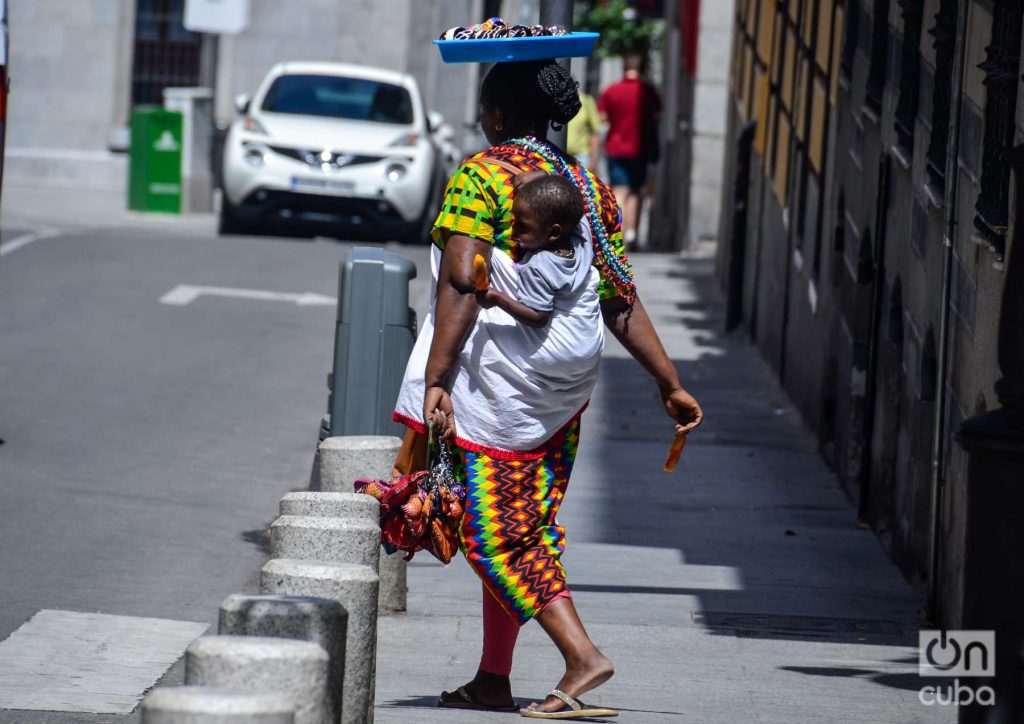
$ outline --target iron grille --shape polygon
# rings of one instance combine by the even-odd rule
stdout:
[[[163,104],[163,90],[168,87],[188,87],[200,85],[202,35],[186,30],[183,24],[184,0],[137,0],[132,72],[132,105]]]
[[[311,149],[300,149],[277,146],[270,146],[271,150],[278,154],[300,161],[314,168],[326,170],[325,167],[335,170],[352,166],[376,163],[384,159],[384,156],[340,153],[334,153]]]
[[[945,173],[952,87],[953,56],[955,51],[956,0],[940,0],[940,5],[935,17],[935,26],[928,31],[932,35],[936,58],[932,104],[931,130],[927,156],[927,169],[930,180],[937,186],[942,186]]]
[[[1017,82],[1020,66],[1021,24],[1024,11],[1018,0],[996,0],[993,15],[991,44],[986,48],[986,60],[977,66],[985,72],[984,84],[988,90],[984,116],[985,125],[982,155],[980,192],[977,199],[974,226],[1001,260],[1005,252],[1005,240],[1008,221],[1008,192],[1011,166],[1009,157],[1014,135],[1014,117],[1017,99]]]
[[[860,21],[859,16],[862,11],[859,0],[846,0],[846,6],[843,48],[840,69],[845,78],[852,78],[852,70],[858,42],[858,32]]]
[[[874,0],[872,22],[871,54],[866,89],[866,104],[876,112],[880,112],[885,81],[888,27],[889,0]]]
[[[898,0],[901,9],[903,24],[899,94],[895,114],[895,128],[899,144],[912,152],[916,117],[919,97],[920,75],[920,55],[919,48],[923,17],[923,0]]]

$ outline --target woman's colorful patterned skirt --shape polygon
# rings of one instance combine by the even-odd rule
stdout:
[[[531,460],[498,460],[484,453],[458,449],[466,476],[467,496],[460,532],[460,548],[486,587],[513,619],[523,624],[535,616],[566,587],[564,569],[560,559],[565,547],[565,531],[555,520],[570,477],[578,445],[580,418],[579,413],[558,431],[545,446],[542,456]]]

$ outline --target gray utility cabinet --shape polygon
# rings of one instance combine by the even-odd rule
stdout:
[[[405,428],[391,420],[404,372],[415,341],[416,331],[415,312],[409,306],[409,283],[416,275],[416,266],[411,260],[377,247],[357,247],[347,252],[340,263],[339,286],[333,366],[329,387],[328,418],[324,422],[331,436],[358,435],[404,435]]]

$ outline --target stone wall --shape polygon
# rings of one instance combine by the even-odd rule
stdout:
[[[938,591],[942,624],[955,628],[961,607],[965,529],[965,458],[952,438],[964,418],[995,406],[996,336],[1004,278],[1001,257],[980,241],[973,224],[981,187],[985,108],[989,101],[984,64],[993,36],[992,3],[969,0],[965,37],[963,99],[955,180],[927,169],[936,150],[931,129],[949,126],[937,113],[940,83],[952,77],[937,58],[932,33],[941,0],[874,2],[819,0],[803,7],[811,16],[768,2],[740,7],[735,20],[728,106],[730,145],[747,122],[757,123],[745,229],[732,229],[733,189],[726,188],[718,270],[724,284],[737,284],[744,324],[818,438],[823,453],[859,510],[859,519],[873,529],[905,575],[925,596],[932,540],[933,446],[936,417],[942,415]],[[948,371],[944,379],[936,378],[942,338],[944,289],[949,292]],[[745,263],[742,279],[727,274],[738,234],[745,231]],[[957,223],[949,248],[944,242],[948,217],[945,199],[954,182]],[[905,129],[897,126],[897,107],[918,93]],[[725,177],[731,185],[738,160],[731,148]],[[917,7],[923,19],[916,38],[909,11]],[[945,287],[943,271],[948,252],[951,284]],[[871,17],[875,9],[888,7],[885,18]],[[1017,111],[1020,118],[1024,95],[1018,92]]]
[[[112,138],[127,119],[132,24],[134,19],[134,2],[127,0],[9,0],[11,86],[5,171],[8,179],[23,177],[115,187],[124,183],[124,159],[108,151]]]

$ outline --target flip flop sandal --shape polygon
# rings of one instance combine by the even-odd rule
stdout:
[[[513,712],[519,708],[513,704],[502,706],[491,706],[482,704],[475,701],[465,688],[461,686],[454,692],[443,691],[438,701],[438,706],[444,708],[462,709],[505,712]]]
[[[608,717],[617,716],[619,712],[613,709],[593,707],[589,707],[581,701],[570,696],[557,689],[551,691],[547,696],[553,696],[561,700],[568,708],[553,712],[544,712],[527,709],[520,709],[521,716],[530,718],[549,719],[559,719],[563,720]]]

